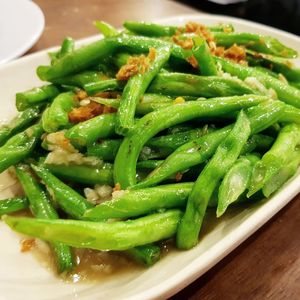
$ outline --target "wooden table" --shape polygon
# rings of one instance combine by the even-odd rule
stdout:
[[[300,196],[298,196],[271,220],[239,247],[203,276],[173,297],[171,299],[225,299],[247,299],[251,300],[272,299],[286,299],[293,300],[300,299]],[[109,22],[113,25],[120,26],[125,19],[138,20],[148,20],[181,14],[194,14],[199,12],[175,2],[159,0],[80,0],[34,0],[44,12],[46,20],[45,30],[38,42],[29,52],[34,52],[52,46],[60,44],[63,38],[68,35],[76,39],[98,33],[91,24],[92,20],[99,19]]]

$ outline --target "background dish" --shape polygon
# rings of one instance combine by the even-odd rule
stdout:
[[[34,2],[25,0],[0,0],[0,7],[1,14],[0,25],[0,64],[7,62],[23,54],[33,46],[43,32],[45,22],[43,13],[39,7]]]
[[[185,252],[173,252],[152,268],[147,270],[137,270],[108,278],[100,282],[78,285],[65,283],[54,277],[52,273],[48,271],[30,254],[23,254],[19,252],[18,236],[10,231],[4,224],[0,224],[1,235],[0,239],[1,245],[7,245],[0,248],[0,261],[1,265],[0,278],[1,299],[19,299],[20,294],[26,293],[30,295],[32,299],[72,299],[77,296],[83,299],[119,298],[134,299],[151,299],[170,296],[191,282],[206,271],[237,246],[270,218],[296,195],[300,189],[298,185],[299,177],[299,172],[297,177],[289,181],[282,190],[267,202],[244,209],[240,214],[233,214],[209,226],[199,245],[191,251]],[[0,119],[12,116],[14,112],[14,93],[40,84],[35,75],[35,68],[40,64],[47,62],[46,50],[11,63],[0,68],[0,79],[4,84],[5,90],[1,91],[8,104],[0,114]],[[181,24],[191,20],[209,24],[221,22],[232,22],[237,30],[254,32],[272,35],[279,38],[286,44],[299,50],[299,38],[267,27],[231,18],[219,16],[184,16],[164,20],[163,23],[176,24]],[[1,197],[9,196],[10,190],[2,192]],[[91,38],[84,41],[91,41],[96,39]]]

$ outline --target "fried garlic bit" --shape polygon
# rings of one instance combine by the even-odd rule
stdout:
[[[188,33],[193,33],[200,36],[204,38],[208,43],[214,41],[214,38],[209,29],[204,25],[199,23],[193,22],[188,22],[185,26],[185,32]]]
[[[223,47],[217,47],[213,49],[211,49],[211,53],[216,56],[226,58],[240,64],[244,64],[243,65],[247,64],[246,59],[246,54],[245,47],[235,44],[233,45],[227,49],[226,49]]]
[[[71,123],[77,123],[85,121],[102,114],[113,113],[111,112],[116,112],[116,109],[112,107],[103,105],[95,102],[87,100],[84,100],[81,102],[86,101],[85,105],[75,108],[74,108],[69,112],[68,116]]]
[[[142,55],[144,54],[137,56],[132,56],[128,59],[126,64],[122,66],[116,75],[117,80],[127,80],[131,77],[137,74],[143,74],[149,69],[150,65],[149,63],[153,61],[154,60],[156,56],[156,52],[155,48],[151,48],[150,47],[148,56]]]
[[[191,66],[192,64],[192,67],[197,69],[199,65],[197,60],[196,59],[194,55],[191,56],[186,59],[190,64]]]
[[[181,38],[178,34],[177,36],[176,34],[172,36],[172,39],[174,43],[180,46],[184,49],[192,49],[193,45],[193,41],[192,38],[188,37],[189,38]]]
[[[31,250],[35,247],[35,239],[31,238],[32,239],[25,239],[21,240],[21,252],[27,252]]]

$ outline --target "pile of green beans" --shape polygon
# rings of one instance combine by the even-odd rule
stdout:
[[[13,230],[49,242],[56,260],[58,273],[71,273],[77,268],[72,248],[87,248],[103,251],[118,251],[147,266],[151,266],[160,259],[162,240],[173,239],[179,249],[189,249],[197,245],[207,209],[216,209],[216,218],[222,217],[233,205],[251,204],[255,199],[272,196],[295,174],[300,163],[300,72],[288,59],[297,57],[297,52],[272,37],[235,31],[231,24],[204,27],[193,22],[182,26],[168,26],[150,23],[126,21],[122,32],[101,20],[93,23],[105,37],[77,49],[72,38],[66,38],[58,51],[50,53],[50,65],[37,67],[37,77],[46,82],[43,86],[16,93],[16,108],[21,113],[10,122],[0,127],[0,173],[13,167],[24,192],[24,196],[0,200],[0,216]],[[229,48],[233,46],[243,50],[245,54],[242,62],[236,62],[227,57],[216,57],[216,47]],[[30,208],[33,218],[6,215]]]

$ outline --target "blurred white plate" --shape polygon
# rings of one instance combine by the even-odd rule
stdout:
[[[41,10],[34,2],[27,0],[0,0],[0,10],[1,14],[0,19],[0,64],[11,60],[22,55],[33,46],[40,36],[44,28],[44,16]]]
[[[300,172],[298,172],[283,188],[270,199],[245,207],[241,210],[233,209],[218,220],[213,216],[210,222],[204,226],[200,242],[197,246],[189,251],[172,251],[150,269],[131,269],[115,276],[108,276],[97,282],[71,284],[65,282],[54,276],[53,272],[47,269],[30,253],[20,253],[20,236],[13,232],[4,224],[0,221],[0,300],[18,300],[24,298],[24,295],[32,300],[69,300],[77,298],[81,300],[108,299],[123,299],[132,300],[163,299],[169,297],[185,287],[208,270],[234,249],[264,224],[300,192]],[[43,64],[49,64],[48,49],[44,51],[30,55],[0,67],[0,91],[2,102],[0,113],[0,120],[11,117],[15,114],[14,97],[16,92],[28,89],[42,84],[35,74],[36,66]],[[238,31],[243,31],[271,35],[279,39],[284,43],[300,52],[300,38],[296,36],[265,26],[242,20],[223,16],[196,15],[189,15],[163,19],[159,23],[181,25],[189,21],[200,22],[209,25],[220,23],[232,23]],[[99,39],[99,35],[79,41],[78,45],[92,42]],[[8,189],[0,193],[0,199],[12,196],[12,190]],[[6,174],[0,174],[0,185],[4,181]],[[299,67],[300,62],[297,58],[296,62]]]

